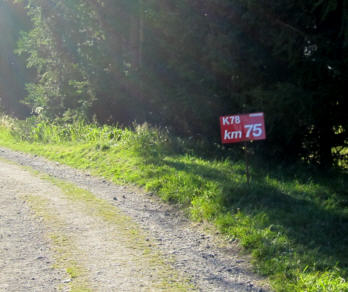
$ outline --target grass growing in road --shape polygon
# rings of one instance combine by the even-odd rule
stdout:
[[[34,124],[23,124],[19,126],[16,122],[11,126],[3,127],[0,133],[0,143],[11,148],[38,154],[78,168],[87,169],[95,174],[104,176],[117,183],[133,183],[157,194],[166,201],[178,203],[186,210],[194,220],[206,220],[212,222],[231,239],[237,239],[253,256],[255,269],[261,274],[270,277],[273,288],[278,291],[348,291],[348,192],[347,173],[337,171],[323,174],[295,166],[273,166],[266,164],[259,166],[253,165],[251,169],[253,179],[250,187],[246,184],[244,174],[244,165],[242,161],[229,159],[221,160],[204,158],[197,149],[199,145],[173,137],[161,131],[144,126],[137,126],[134,130],[103,126],[89,125],[79,122],[74,125],[61,126],[42,122]]]
[[[80,203],[83,203],[84,209],[89,215],[101,218],[107,223],[117,226],[117,237],[118,239],[122,238],[122,242],[133,249],[139,250],[141,255],[136,261],[140,266],[144,261],[148,264],[147,269],[155,269],[154,275],[156,275],[160,280],[158,284],[153,283],[159,290],[174,291],[197,291],[188,280],[182,277],[173,269],[170,266],[169,260],[164,260],[164,257],[159,252],[151,247],[156,245],[152,242],[151,242],[149,237],[144,234],[137,224],[129,217],[123,214],[114,206],[105,200],[98,198],[93,194],[72,184],[51,177],[43,176],[48,180],[60,188],[65,194],[69,200]],[[158,281],[155,276],[154,276],[153,281]]]
[[[98,198],[93,194],[74,185],[51,177],[28,168],[25,168],[29,171],[43,179],[47,180],[61,190],[67,200],[73,205],[77,215],[81,210],[90,218],[100,219],[106,223],[109,227],[107,236],[109,240],[113,238],[116,243],[127,248],[122,252],[122,256],[126,256],[124,263],[121,257],[117,257],[118,263],[127,265],[131,262],[144,273],[149,272],[151,275],[150,289],[168,291],[196,291],[196,288],[191,284],[187,278],[181,275],[171,267],[171,260],[163,257],[160,252],[152,247],[156,246],[131,218],[123,214],[114,206],[105,200]],[[65,231],[72,226],[66,223],[64,218],[50,202],[51,198],[47,199],[39,195],[27,195],[24,199],[32,209],[35,215],[43,219],[48,231],[48,237],[55,253],[56,263],[55,268],[64,269],[70,277],[69,284],[72,292],[85,291],[94,291],[94,289],[89,287],[89,273],[85,267],[87,265],[82,261],[86,256],[85,251],[76,246],[76,241],[70,233],[66,234]],[[142,280],[141,276],[137,275],[137,280]],[[56,198],[52,196],[53,202]],[[122,269],[126,270],[127,266]]]
[[[24,199],[33,211],[35,215],[43,219],[46,225],[50,226],[50,230],[48,237],[52,244],[56,259],[55,269],[64,269],[70,277],[69,284],[72,292],[88,292],[92,291],[89,287],[86,270],[75,260],[73,255],[77,252],[72,241],[67,236],[61,232],[62,229],[60,225],[61,221],[52,209],[49,208],[49,202],[40,196],[32,195],[27,195]]]

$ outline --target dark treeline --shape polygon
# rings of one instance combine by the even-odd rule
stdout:
[[[105,0],[96,1],[76,0],[34,0],[20,1],[0,0],[1,22],[0,33],[10,33],[15,21],[8,16],[3,20],[3,7],[7,7],[15,17],[25,8],[30,21],[21,34],[16,51],[18,56],[26,57],[26,66],[35,71],[33,81],[26,84],[26,97],[18,90],[8,94],[3,89],[24,87],[13,83],[20,69],[1,63],[0,75],[8,77],[0,79],[0,87],[3,103],[11,113],[20,110],[17,99],[22,97],[30,110],[38,111],[49,119],[61,118],[67,120],[79,117],[89,120],[94,119],[102,123],[116,123],[127,125],[134,121],[143,122],[166,127],[178,135],[203,138],[215,143],[219,141],[218,116],[226,114],[264,111],[266,116],[268,140],[257,144],[265,155],[293,160],[300,159],[323,166],[332,166],[339,158],[340,150],[347,146],[348,107],[346,93],[348,78],[348,0],[319,0],[315,1],[285,0],[278,1],[238,0]],[[5,48],[10,56],[13,43],[1,38],[1,50]],[[18,35],[16,31],[11,31],[12,35]]]
[[[14,53],[16,48],[20,30],[30,29],[30,21],[26,15],[26,11],[20,7],[15,8],[9,3],[0,0],[0,95],[1,109],[6,112],[17,116],[23,118],[30,112],[29,108],[24,105],[20,102],[25,94],[25,83],[30,82],[31,74],[25,67],[25,57],[20,57]]]

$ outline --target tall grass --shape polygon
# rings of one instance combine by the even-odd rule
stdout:
[[[81,168],[87,168],[118,183],[135,183],[157,194],[165,200],[178,203],[187,210],[193,220],[213,222],[230,240],[238,240],[253,256],[255,268],[259,273],[270,277],[273,288],[278,291],[348,291],[348,195],[348,186],[347,173],[335,171],[324,173],[319,173],[302,167],[273,165],[269,162],[253,163],[251,168],[252,184],[247,186],[244,173],[245,166],[243,161],[230,158],[218,159],[208,159],[201,155],[204,149],[200,144],[195,148],[195,142],[171,136],[168,131],[152,128],[147,125],[136,125],[128,129],[86,123],[79,121],[72,124],[64,124],[36,121],[16,122],[9,125],[3,125],[0,135],[0,144],[36,153]]]
[[[119,139],[123,133],[122,130],[109,126],[100,127],[95,124],[88,124],[82,120],[71,123],[64,123],[64,124],[52,122],[44,120],[37,120],[32,118],[24,121],[18,121],[11,126],[11,134],[17,139],[22,141],[47,143],[54,144],[58,144],[72,142],[84,142],[109,141],[113,139]]]

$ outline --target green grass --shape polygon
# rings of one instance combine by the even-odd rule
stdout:
[[[87,169],[97,175],[102,175],[117,183],[135,184],[157,194],[165,200],[181,205],[194,220],[213,222],[228,238],[238,240],[253,256],[255,271],[269,277],[273,288],[277,291],[348,291],[348,191],[347,172],[332,171],[323,174],[297,166],[286,166],[272,165],[268,162],[259,163],[255,158],[251,165],[252,183],[248,187],[244,174],[244,162],[237,160],[227,159],[223,160],[204,158],[192,142],[179,139],[145,125],[123,130],[107,126],[101,127],[79,123],[65,126],[53,125],[42,122],[38,125],[25,123],[20,126],[15,122],[0,130],[0,144],[19,150],[35,153],[78,168]]]

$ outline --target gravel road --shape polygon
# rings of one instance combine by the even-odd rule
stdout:
[[[266,281],[252,272],[248,257],[241,254],[241,250],[235,242],[227,242],[216,232],[204,225],[190,222],[175,206],[168,205],[160,201],[157,197],[132,187],[118,186],[102,178],[94,177],[88,173],[35,156],[12,151],[1,147],[0,156],[16,165],[1,160],[0,167],[0,200],[1,204],[0,219],[0,291],[69,291],[71,287],[69,276],[59,265],[54,265],[57,257],[47,234],[54,232],[63,233],[71,242],[74,261],[82,266],[85,274],[85,279],[92,291],[162,291],[179,289],[168,289],[168,274],[176,274],[169,282],[189,280],[189,285],[184,283],[179,290],[218,291],[268,291]],[[134,222],[150,244],[152,251],[159,253],[167,267],[167,271],[162,271],[163,267],[154,267],[152,262],[142,255],[141,250],[132,248],[128,240],[120,237],[120,227],[107,225],[90,214],[86,213],[82,204],[73,204],[67,200],[57,186],[32,174],[18,165],[27,166],[42,173],[73,184],[92,193],[97,197],[109,203]],[[47,202],[47,207],[56,218],[56,224],[48,224],[38,216],[34,216],[25,196],[34,194]],[[163,276],[167,284],[163,284]]]

